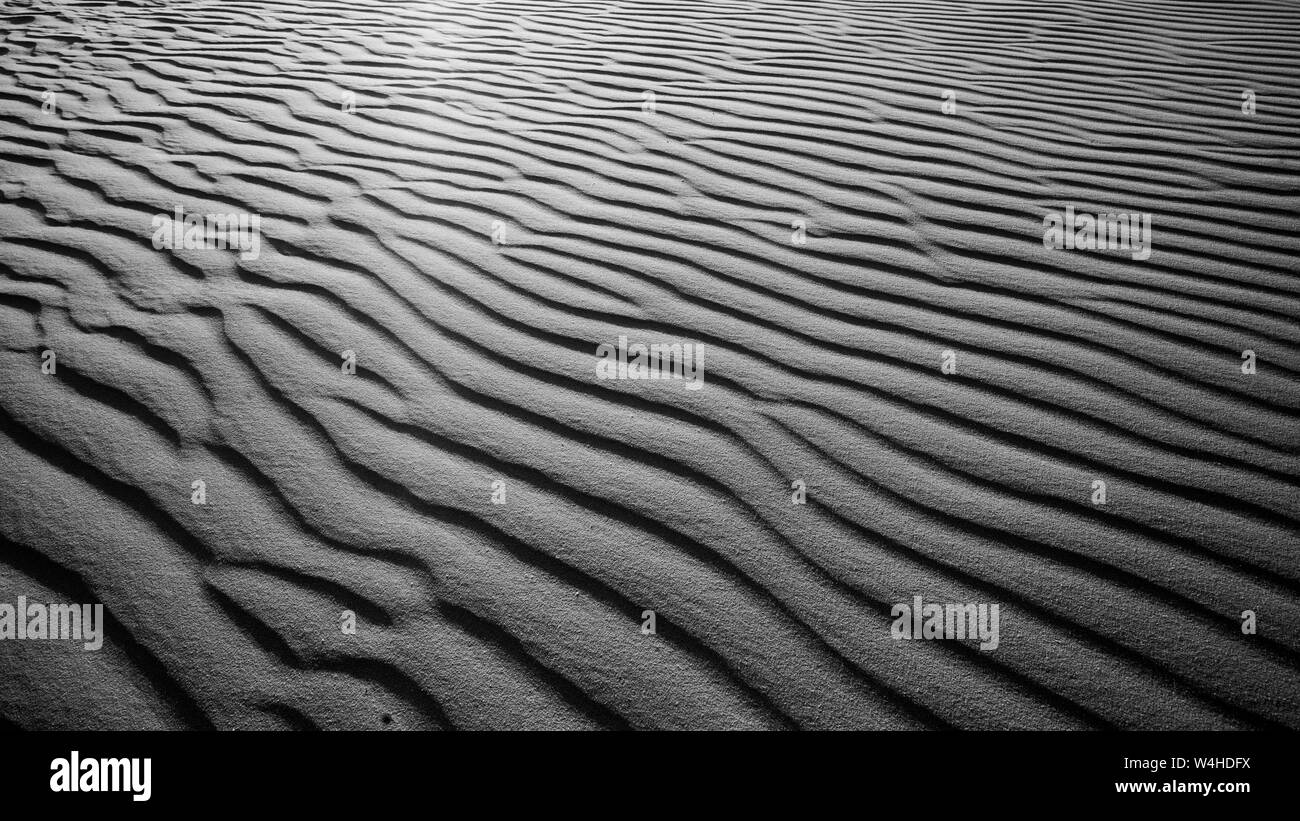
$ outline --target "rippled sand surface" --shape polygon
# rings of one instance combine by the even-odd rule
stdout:
[[[103,602],[109,617],[101,651],[57,641],[0,641],[0,723],[31,728],[1300,728],[1300,7],[1293,3],[608,2],[7,2],[0,14],[0,601]],[[1065,210],[1151,214],[1150,257],[1044,247],[1044,215]],[[704,346],[703,384],[596,378],[596,347],[620,339]],[[1000,605],[999,644],[894,639],[892,608],[923,601]],[[257,215],[258,251],[156,247],[156,220],[183,213]]]

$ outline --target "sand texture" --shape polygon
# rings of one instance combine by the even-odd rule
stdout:
[[[0,601],[100,602],[108,614],[102,650],[66,641],[0,640],[0,724],[33,729],[555,729],[1300,728],[1300,4],[1293,2],[454,2],[8,2],[0,15]],[[1151,214],[1150,256],[1045,246],[1044,215],[1065,210]],[[1000,605],[1000,643],[894,638],[893,606],[923,601]],[[704,346],[703,382],[597,378],[597,345],[639,341]],[[182,212],[258,215],[260,250],[157,247],[152,222]]]

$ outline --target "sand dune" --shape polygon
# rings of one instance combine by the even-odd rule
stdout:
[[[0,119],[0,601],[102,602],[109,616],[100,652],[53,641],[0,641],[0,723],[28,728],[758,728],[1300,728],[1300,131],[1300,7],[1293,3],[1003,3],[311,2],[10,2],[5,4]],[[1150,255],[1047,248],[1044,215],[1066,210],[1151,214]],[[702,383],[596,378],[597,347],[620,339],[704,346]],[[927,601],[1000,604],[1000,642],[896,640],[893,606]],[[257,215],[257,249],[158,247],[178,206],[184,214]]]

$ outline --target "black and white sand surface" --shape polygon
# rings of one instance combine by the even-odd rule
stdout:
[[[6,0],[0,17],[0,602],[0,724],[28,728],[1300,728],[1300,2],[530,2],[223,0],[106,3]],[[21,603],[102,603],[103,647],[39,636]],[[918,600],[966,614],[998,606],[996,645],[914,626],[897,608]],[[649,343],[693,351],[691,378],[637,379]],[[1079,214],[1125,214],[1131,249],[1090,250]],[[232,215],[247,232],[208,233],[207,215]],[[633,369],[600,358],[624,338]],[[1070,248],[1049,227],[1069,210]]]

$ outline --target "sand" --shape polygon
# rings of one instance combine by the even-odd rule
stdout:
[[[998,3],[307,2],[94,3],[6,2],[0,95],[0,601],[97,602],[107,611],[103,649],[57,640],[0,640],[0,724],[35,729],[903,729],[1300,727],[1300,238],[1300,7],[1292,3]],[[1044,217],[1064,210],[1151,215],[1150,255],[1046,247]],[[999,644],[894,637],[895,605],[934,602],[998,604]],[[703,346],[702,382],[598,378],[596,350],[618,341]],[[258,216],[257,250],[177,247],[167,225],[181,213]]]

